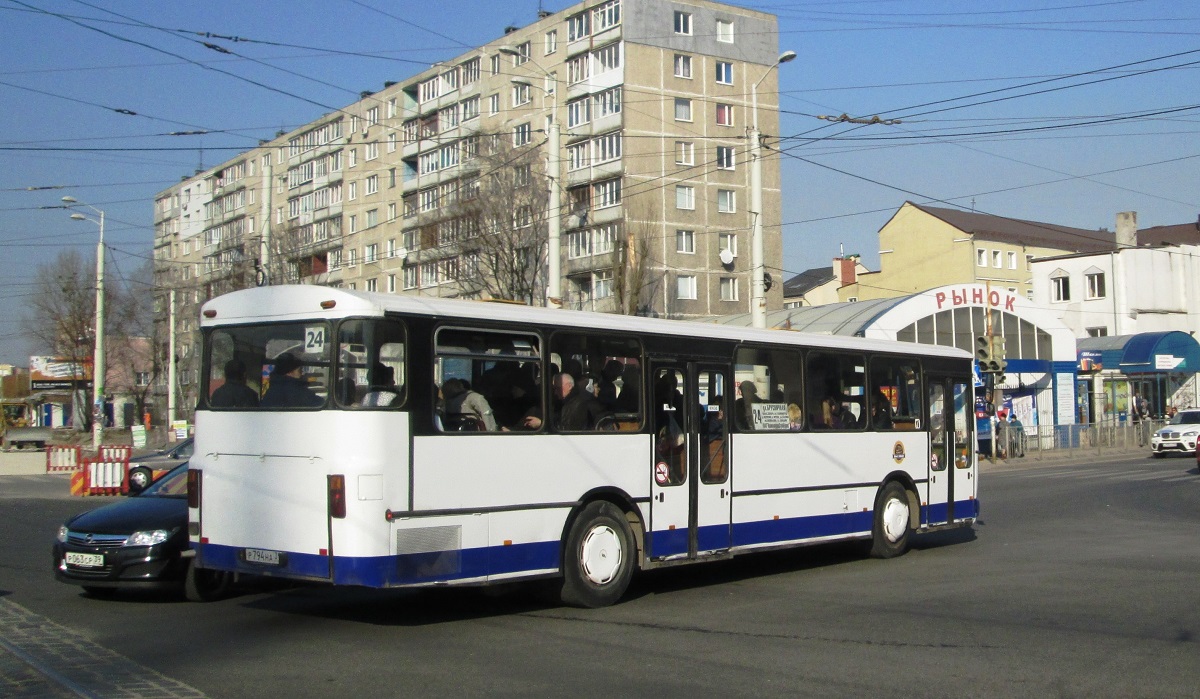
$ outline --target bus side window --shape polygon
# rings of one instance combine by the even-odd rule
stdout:
[[[799,431],[805,429],[804,412],[801,406],[803,394],[800,352],[792,350],[771,350],[745,347],[739,349],[735,357],[733,385],[736,397],[733,409],[733,423],[739,432],[764,431]]]
[[[638,339],[565,331],[551,337],[551,360],[560,373],[571,377],[569,381],[574,386],[566,397],[554,396],[564,406],[552,422],[558,431],[617,432],[637,431],[642,425],[642,347]]]

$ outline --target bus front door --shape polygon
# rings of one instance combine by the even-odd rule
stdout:
[[[956,512],[955,501],[973,500],[975,492],[974,475],[974,408],[972,392],[966,383],[946,378],[931,377],[929,383],[930,431],[930,452],[926,498],[927,506],[923,514],[923,524],[928,525],[943,524],[976,516],[973,511]]]
[[[726,368],[692,363],[664,363],[652,364],[651,405],[655,428],[650,516],[649,558],[656,560],[688,558],[719,553],[729,549],[731,541],[731,515],[730,466],[726,423],[727,373]]]

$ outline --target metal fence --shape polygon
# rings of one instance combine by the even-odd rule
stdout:
[[[1151,420],[1149,424],[1131,423],[1108,423],[1036,426],[1024,427],[1019,431],[1000,431],[993,454],[987,439],[983,443],[984,451],[980,453],[981,458],[1004,460],[1012,458],[1028,458],[1037,459],[1066,456],[1106,455],[1141,452],[1150,454],[1150,435],[1166,424],[1165,420]]]

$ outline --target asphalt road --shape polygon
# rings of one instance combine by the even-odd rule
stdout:
[[[556,606],[528,586],[498,593],[475,590],[378,591],[313,587],[250,590],[239,597],[201,606],[167,595],[126,595],[98,601],[52,579],[49,550],[53,531],[66,516],[90,505],[45,485],[62,476],[0,475],[0,697],[223,697],[631,695],[694,696],[924,696],[1194,697],[1200,694],[1200,475],[1192,458],[1139,458],[1099,463],[1022,461],[985,467],[981,479],[983,520],[972,530],[922,536],[908,555],[889,561],[863,559],[852,545],[829,545],[637,576],[626,602],[607,609],[581,610]]]

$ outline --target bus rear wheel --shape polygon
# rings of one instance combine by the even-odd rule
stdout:
[[[597,501],[584,508],[571,527],[564,547],[562,601],[571,605],[589,608],[608,606],[617,602],[627,589],[633,573],[634,545],[628,524],[621,510],[609,502]]]
[[[187,600],[193,602],[207,602],[219,600],[229,595],[232,587],[233,574],[228,572],[203,569],[189,563],[184,582],[184,595]]]
[[[870,553],[872,557],[886,559],[901,555],[907,550],[911,531],[910,503],[906,489],[898,482],[893,481],[884,486],[877,499],[875,510],[872,543]]]

